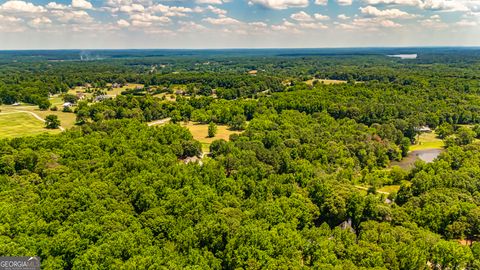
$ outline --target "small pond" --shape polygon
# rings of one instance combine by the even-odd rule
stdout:
[[[425,161],[426,163],[430,163],[434,161],[444,150],[442,149],[427,149],[425,150],[419,150],[410,152],[405,158],[400,161],[393,162],[392,161],[391,166],[400,166],[400,167],[405,169],[409,169],[413,167],[416,160],[419,159]]]
[[[403,59],[417,59],[418,55],[416,54],[398,54],[394,55],[388,55],[388,57],[391,57]]]

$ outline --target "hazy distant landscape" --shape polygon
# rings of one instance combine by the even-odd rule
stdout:
[[[480,265],[480,143],[480,49],[473,47],[412,47],[402,48],[165,50],[70,50],[0,51],[0,247],[0,256],[37,256],[43,269],[477,269]]]

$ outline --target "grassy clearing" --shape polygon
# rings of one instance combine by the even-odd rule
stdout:
[[[424,150],[433,149],[443,149],[444,147],[444,141],[436,137],[436,134],[432,132],[433,133],[422,133],[419,137],[416,144],[410,147],[410,151]]]
[[[318,81],[320,83],[327,84],[325,85],[337,84],[341,84],[346,83],[348,82],[343,80],[339,80],[321,79],[312,79],[305,82],[305,83],[309,85],[313,85],[314,81]]]
[[[3,113],[14,113],[19,111],[30,112],[35,114],[39,116],[40,118],[45,119],[46,116],[51,114],[53,115],[57,115],[61,123],[61,126],[67,129],[73,127],[75,123],[76,117],[75,113],[66,113],[61,111],[62,107],[57,105],[59,111],[49,111],[51,110],[41,111],[38,106],[30,105],[14,106],[8,105],[0,105],[0,111]],[[40,124],[41,124],[41,121],[37,120]]]
[[[400,185],[391,185],[389,186],[384,186],[378,189],[377,191],[383,193],[387,193],[389,194],[394,192],[398,192],[400,188]]]
[[[105,89],[106,95],[113,96],[121,95],[121,91],[122,92],[128,89],[134,89],[137,87],[143,87],[143,84],[127,84],[119,88]],[[74,95],[78,92],[84,93],[87,99],[88,98],[92,97],[92,93],[86,93],[86,88],[82,86],[78,86],[68,91],[69,94],[74,94]],[[111,86],[111,84],[107,84],[107,86]]]
[[[126,84],[125,86],[118,88],[114,88],[110,90],[107,91],[107,95],[114,96],[121,95],[121,91],[122,92],[128,89],[135,89],[137,87],[143,87],[143,84]]]
[[[47,115],[57,115],[60,121],[63,128],[68,129],[74,126],[76,121],[76,116],[73,112],[69,113],[62,112],[61,109],[63,108],[59,108],[60,111],[42,111],[37,108],[33,106],[32,107],[34,108],[30,108],[33,112],[42,118],[45,119]]]
[[[195,140],[197,140],[202,143],[202,150],[208,153],[210,144],[215,140],[222,139],[228,141],[231,134],[239,134],[239,131],[235,131],[229,130],[229,127],[224,125],[217,125],[217,133],[215,137],[211,138],[208,137],[208,124],[201,124],[193,122],[186,123],[182,123],[182,126],[188,128],[192,134]]]
[[[51,130],[44,128],[44,123],[37,119],[33,116],[28,113],[20,112],[2,112],[0,115],[0,138],[12,138],[16,137],[36,135],[47,132],[50,133],[59,133],[61,130]]]

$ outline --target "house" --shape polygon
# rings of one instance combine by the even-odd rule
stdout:
[[[188,157],[182,160],[184,164],[193,163],[200,164],[198,165],[203,165],[203,163],[201,159],[202,158],[200,158],[196,156],[192,157]]]
[[[257,75],[258,71],[256,70],[251,70],[247,73],[250,75],[254,75],[253,76]]]
[[[65,102],[63,105],[63,107],[69,107],[73,106],[73,103],[69,102]]]
[[[106,95],[98,95],[100,96],[96,96],[94,100],[95,102],[99,102],[105,100],[110,99],[110,96]]]
[[[77,91],[76,93],[76,97],[80,100],[83,100],[85,98],[85,94],[82,92]]]
[[[16,102],[11,105],[13,106],[20,106],[21,104],[17,102]]]
[[[175,94],[180,95],[184,95],[187,93],[183,90],[179,90],[181,89],[177,90],[176,89]]]
[[[432,128],[431,130],[428,126],[419,126],[421,127],[416,127],[415,130],[416,132],[421,133],[430,133],[432,132]]]
[[[352,224],[352,221],[349,217],[349,219],[341,223],[338,227],[343,230],[348,230],[353,233],[355,233],[355,229],[354,231]]]
[[[142,85],[138,85],[140,86],[136,86],[135,89],[136,90],[140,90],[144,89],[144,86]]]
[[[121,88],[123,85],[120,83],[113,83],[112,86],[112,88]]]

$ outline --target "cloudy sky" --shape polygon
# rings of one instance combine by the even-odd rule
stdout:
[[[0,49],[34,49],[133,48],[223,48],[334,47],[399,46],[480,46],[480,0],[179,0],[54,0],[0,0]]]

